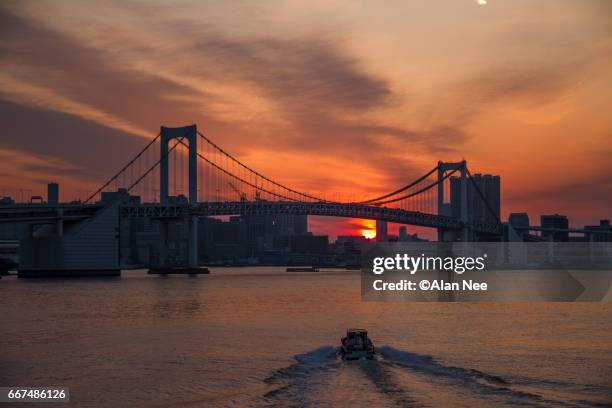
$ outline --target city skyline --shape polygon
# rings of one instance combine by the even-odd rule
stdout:
[[[438,161],[467,159],[477,169],[502,176],[502,217],[526,210],[535,220],[541,214],[564,213],[579,226],[610,217],[612,190],[609,156],[612,151],[612,127],[606,109],[612,96],[601,91],[612,84],[610,5],[605,2],[576,3],[541,2],[489,3],[481,6],[468,0],[456,2],[414,3],[393,7],[394,12],[365,3],[319,3],[304,9],[287,2],[235,6],[214,4],[173,7],[149,3],[90,5],[66,2],[44,4],[8,2],[0,6],[2,25],[0,91],[4,127],[0,150],[0,170],[9,175],[6,188],[43,189],[47,181],[59,181],[64,201],[102,182],[153,137],[160,124],[177,125],[197,122],[206,133],[265,174],[306,191],[351,194],[360,199],[398,187]],[[311,219],[315,231],[332,235],[364,229],[358,220]],[[538,41],[524,41],[537,30]]]

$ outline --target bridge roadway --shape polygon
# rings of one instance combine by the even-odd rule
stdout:
[[[59,204],[55,205],[43,204],[15,204],[13,205],[0,205],[0,223],[26,222],[35,223],[41,223],[57,221],[60,217],[65,221],[79,221],[91,217],[104,206],[97,204],[90,205],[74,204]]]
[[[299,202],[285,201],[281,202],[263,201],[239,201],[237,202],[204,202],[193,205],[168,205],[164,206],[147,204],[135,206],[121,206],[122,216],[127,217],[171,218],[192,216],[249,215],[270,215],[279,214],[329,216],[378,220],[418,226],[456,230],[461,230],[465,226],[456,218],[400,209],[349,203],[319,202]],[[474,223],[472,227],[477,233],[496,234],[501,234],[501,226],[497,224],[479,223]]]
[[[319,202],[295,202],[289,201],[277,202],[263,201],[211,202],[202,202],[194,205],[184,204],[173,204],[163,205],[155,203],[147,203],[138,205],[124,204],[120,206],[121,216],[131,218],[178,218],[194,216],[202,217],[228,215],[270,215],[279,214],[328,216],[379,220],[403,224],[452,230],[459,230],[464,227],[463,223],[454,217],[430,214],[393,208],[347,203]],[[38,223],[53,222],[61,219],[65,221],[77,221],[90,217],[104,206],[97,204],[90,205],[64,204],[54,206],[42,204],[22,204],[18,205],[0,206],[0,223],[13,222],[25,222]],[[473,232],[488,234],[501,234],[501,226],[496,224],[480,223],[472,223]]]

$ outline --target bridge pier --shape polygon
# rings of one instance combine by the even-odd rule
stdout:
[[[388,240],[388,228],[387,221],[377,220],[376,221],[376,242],[387,242]]]
[[[167,262],[168,254],[168,219],[159,219],[159,231],[160,235],[159,240],[159,258],[158,262],[160,267],[165,267]]]
[[[188,230],[187,239],[187,260],[183,259],[184,252],[180,250],[184,236],[176,231],[180,230],[174,227],[172,235],[177,241],[177,256],[184,261],[180,263],[172,262],[168,263],[168,250],[171,238],[169,235],[169,222],[172,222],[170,218],[159,218],[159,259],[158,264],[151,266],[148,272],[150,274],[166,275],[171,274],[186,274],[193,275],[210,273],[208,269],[199,267],[198,244],[198,217],[195,215],[188,216],[174,219],[175,222],[180,222],[182,227],[186,225]]]
[[[57,214],[58,218],[56,222],[56,234],[59,238],[63,236],[64,223],[63,216],[63,211],[61,208],[57,210]]]
[[[199,268],[198,249],[198,217],[192,215],[189,224],[189,268]]]

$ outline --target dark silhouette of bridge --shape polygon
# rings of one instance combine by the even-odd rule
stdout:
[[[499,216],[488,201],[469,171],[466,161],[451,163],[439,162],[430,170],[421,176],[390,192],[361,200],[336,198],[332,199],[323,195],[299,190],[265,176],[222,148],[197,129],[196,125],[175,128],[162,127],[160,132],[124,166],[81,203],[69,205],[27,205],[7,207],[0,211],[0,222],[24,221],[33,224],[55,224],[55,235],[62,237],[65,224],[77,224],[96,217],[111,205],[122,218],[152,218],[159,221],[161,248],[167,248],[168,220],[179,219],[189,224],[189,264],[194,267],[198,264],[197,243],[197,226],[199,217],[230,215],[259,215],[288,214],[359,218],[434,228],[438,230],[438,238],[445,241],[485,239],[499,239],[503,230]],[[111,230],[109,223],[114,225],[114,216],[105,216],[106,221],[91,222],[87,233],[81,231],[82,238],[74,238],[74,245],[80,245],[79,240],[97,240],[101,243],[111,238],[117,241],[120,222]],[[445,183],[452,177],[460,193],[457,214],[451,214],[445,193]],[[468,185],[486,212],[486,217],[475,218],[468,209]],[[109,252],[113,252],[112,243],[108,243]],[[161,253],[162,264],[166,254]]]
[[[125,188],[127,192],[140,196],[141,203],[122,206],[122,214],[127,217],[147,217],[162,218],[250,214],[293,214],[361,218],[449,230],[465,230],[471,233],[496,235],[501,233],[501,222],[473,179],[465,161],[454,163],[439,163],[424,175],[389,193],[359,201],[353,200],[332,199],[309,192],[300,191],[265,176],[233,156],[192,125],[178,128],[162,127],[160,133],[120,170],[85,200],[84,204],[96,203],[104,191]],[[444,213],[444,182],[454,175],[458,176],[461,190],[460,217],[455,217]],[[467,192],[468,183],[472,184],[494,221],[487,221],[470,219],[467,203]]]

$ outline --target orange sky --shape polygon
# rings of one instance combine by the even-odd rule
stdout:
[[[0,116],[3,127],[0,142],[0,193],[24,188],[43,194],[46,181],[60,181],[65,201],[92,190],[140,149],[161,125],[174,126],[195,123],[219,144],[265,174],[297,189],[359,198],[384,193],[417,177],[440,160],[457,161],[465,158],[473,172],[495,173],[502,176],[502,214],[527,210],[536,222],[540,213],[568,213],[574,226],[612,217],[612,115],[612,4],[608,0],[579,2],[571,0],[490,0],[483,6],[473,0],[387,1],[146,2],[10,1],[0,2]],[[349,220],[310,220],[317,232],[336,234],[359,229]]]

